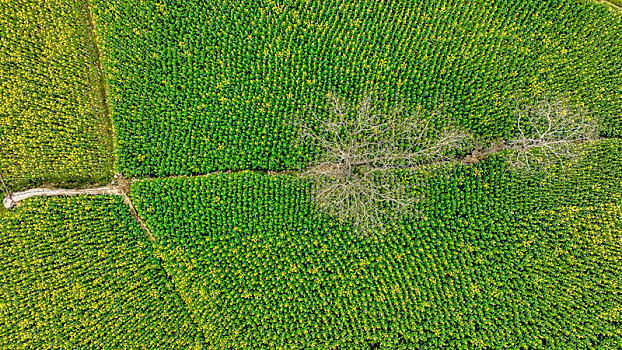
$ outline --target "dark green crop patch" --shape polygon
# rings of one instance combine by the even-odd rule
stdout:
[[[583,207],[572,201],[563,202],[559,185],[542,186],[542,177],[520,178],[505,172],[505,164],[495,157],[471,167],[460,165],[432,173],[426,192],[428,200],[422,218],[401,222],[397,231],[380,239],[363,239],[344,226],[314,212],[306,184],[289,176],[266,176],[249,173],[221,174],[206,177],[151,180],[133,185],[132,197],[157,239],[155,250],[211,346],[216,349],[269,347],[294,349],[327,348],[366,349],[370,347],[436,349],[575,347],[615,348],[622,345],[616,313],[622,301],[614,291],[622,276],[619,265],[622,237],[619,201],[598,190],[591,191],[592,182],[576,183],[597,204]],[[610,190],[620,194],[619,183],[609,180]]]
[[[329,89],[354,100],[366,88],[384,93],[391,100],[403,100],[408,106],[432,109],[440,99],[448,103],[447,116],[486,139],[500,137],[516,128],[510,97],[516,91],[529,94],[550,91],[568,96],[573,104],[581,105],[606,118],[602,132],[607,136],[621,136],[622,94],[622,16],[600,4],[584,1],[414,1],[396,0],[374,1],[164,1],[138,5],[132,1],[93,1],[110,88],[112,116],[118,134],[120,171],[132,175],[203,174],[217,170],[269,169],[282,170],[306,163],[310,150],[292,148],[293,131],[284,125],[295,113],[320,104]]]

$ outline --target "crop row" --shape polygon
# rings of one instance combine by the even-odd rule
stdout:
[[[110,177],[112,165],[112,142],[108,123],[105,118],[99,93],[99,80],[95,47],[87,27],[86,5],[84,1],[1,0],[0,5],[0,92],[0,169],[15,191],[20,187],[36,185],[45,182],[73,182],[98,181]]]
[[[157,348],[176,349],[202,348],[203,340],[169,278],[151,252],[152,249],[121,199],[116,197],[98,196],[99,197],[39,198],[30,199],[14,211],[0,217],[0,268],[2,272],[0,279],[0,349],[153,349]]]
[[[583,348],[615,348],[622,345],[616,313],[622,302],[614,287],[620,283],[621,205],[610,193],[621,193],[620,161],[599,163],[593,159],[620,149],[620,143],[611,142],[588,154],[586,162],[578,166],[576,176],[595,170],[618,176],[604,180],[596,177],[560,183],[541,175],[523,178],[505,172],[505,164],[496,157],[470,167],[460,165],[431,173],[426,190],[427,199],[421,218],[400,222],[401,230],[376,239],[362,239],[327,217],[317,215],[308,199],[308,185],[289,176],[264,176],[248,173],[211,175],[207,177],[148,180],[133,185],[131,196],[156,237],[155,254],[159,257],[212,348],[248,348],[265,346],[277,349],[345,347],[351,349],[378,345],[382,348]],[[569,189],[580,192],[591,205],[566,194]],[[597,182],[608,189],[596,188]]]
[[[392,101],[402,99],[408,106],[434,108],[439,99],[449,103],[446,114],[474,132],[489,138],[503,136],[515,127],[509,97],[513,92],[536,93],[547,91],[565,94],[574,102],[606,117],[603,132],[609,136],[621,136],[622,41],[617,33],[622,29],[622,16],[602,5],[581,0],[559,1],[446,1],[408,1],[396,0],[345,2],[309,1],[164,1],[145,4],[119,0],[93,1],[109,81],[114,122],[119,136],[119,165],[122,172],[134,175],[204,174],[215,170],[240,169],[286,169],[306,161],[309,150],[292,150],[292,129],[283,125],[296,113],[302,113],[305,106],[318,106],[327,92],[334,88],[339,94],[355,100],[367,88],[383,93]]]

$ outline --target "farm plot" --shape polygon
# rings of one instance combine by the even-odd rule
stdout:
[[[151,252],[151,247],[120,197],[98,196],[99,197],[37,198],[26,201],[17,209],[0,216],[0,266],[2,273],[0,280],[0,347],[4,349],[145,349],[149,348],[184,349],[202,348],[203,340],[169,278]]]
[[[111,175],[113,163],[112,152],[111,128],[103,111],[96,50],[87,27],[86,5],[84,1],[34,0],[0,0],[0,112],[0,169],[14,190],[47,182],[60,183],[65,185],[108,180]]]
[[[179,1],[139,2],[95,0],[93,4],[110,84],[114,120],[118,134],[120,170],[131,175],[203,174],[216,170],[266,169],[281,170],[305,163],[313,149],[300,150],[292,148],[293,131],[283,123],[290,121],[291,115],[318,104],[330,89],[353,100],[368,88],[386,94],[388,100],[403,100],[408,106],[433,108],[440,99],[447,102],[447,114],[465,127],[486,138],[500,137],[516,128],[509,96],[516,91],[528,94],[549,91],[566,95],[571,101],[605,117],[603,135],[622,136],[622,40],[618,34],[622,28],[622,15],[601,4],[584,0],[556,1],[420,1],[387,0],[379,1]]]
[[[212,348],[332,348],[367,349],[374,344],[384,348],[459,348],[580,347],[615,348],[622,345],[618,313],[622,300],[616,292],[621,276],[619,263],[622,240],[621,202],[608,196],[622,193],[622,185],[616,177],[603,182],[606,192],[595,188],[591,180],[575,185],[596,204],[585,206],[564,196],[560,186],[544,186],[542,176],[520,179],[504,172],[504,164],[496,157],[470,167],[461,165],[434,173],[427,188],[428,199],[421,219],[403,222],[401,231],[377,240],[361,239],[326,217],[318,217],[308,201],[306,184],[287,176],[263,176],[250,173],[220,174],[206,177],[150,180],[133,185],[131,196],[156,237],[155,250]],[[600,170],[620,171],[620,160],[608,169],[605,163]],[[595,163],[586,162],[581,171],[589,171]]]

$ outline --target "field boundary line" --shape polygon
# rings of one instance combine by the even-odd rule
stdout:
[[[112,168],[116,170],[117,164],[117,137],[113,121],[112,122],[111,112],[109,104],[109,89],[103,62],[103,53],[102,53],[100,40],[95,19],[93,15],[92,5],[90,0],[83,0],[84,7],[86,11],[86,19],[87,34],[94,50],[93,54],[96,56],[96,70],[98,74],[97,88],[102,107],[102,112],[104,116],[104,121],[109,131],[110,142],[111,142],[109,149],[111,153],[112,164]]]
[[[128,194],[130,189],[131,183],[138,182],[162,179],[189,178],[196,178],[207,177],[222,174],[221,175],[243,173],[249,173],[272,176],[281,175],[290,175],[296,177],[303,175],[303,170],[285,170],[281,171],[259,170],[244,169],[242,170],[224,170],[211,172],[206,174],[188,175],[176,175],[160,177],[155,177],[147,176],[143,177],[127,178],[120,174],[115,175],[115,179],[111,185],[104,187],[76,189],[40,188],[30,189],[25,191],[12,193],[12,197],[5,194],[4,202],[5,208],[11,208],[26,199],[36,196],[65,196],[106,194],[122,196],[133,211],[137,213],[136,209]],[[509,149],[504,142],[497,142],[484,149],[478,148],[461,158],[452,160],[445,160],[432,162],[405,169],[412,170],[428,166],[442,164],[474,164],[484,160],[487,156],[502,152]],[[595,142],[608,140],[604,138],[590,141],[582,141],[574,142],[577,144],[588,142]],[[144,220],[140,219],[139,221],[144,224]]]
[[[122,197],[125,204],[129,207],[131,215],[138,221],[143,230],[144,230],[147,237],[151,242],[156,242],[156,240],[151,231],[147,225],[144,219],[139,215],[137,210],[128,194],[124,193],[119,193]]]
[[[129,208],[131,214],[140,225],[148,239],[152,242],[156,242],[156,239],[149,228],[146,222],[140,215],[129,195],[131,183],[138,182],[162,179],[187,178],[196,178],[212,176],[222,174],[251,173],[271,176],[280,175],[290,175],[296,177],[302,176],[303,171],[299,170],[270,171],[266,170],[241,170],[217,171],[206,174],[194,175],[176,175],[164,177],[156,177],[128,178],[118,173],[110,186],[80,189],[36,188],[5,195],[3,202],[5,208],[9,209],[19,205],[21,201],[25,200],[32,197],[47,196],[103,195],[110,195],[121,196],[124,202]],[[459,159],[439,161],[423,164],[409,169],[411,170],[428,166],[442,164],[474,164],[481,161],[490,155],[498,153],[508,149],[504,142],[496,142],[485,149],[477,148],[470,153]],[[598,139],[591,141],[581,141],[576,143],[592,142],[604,141],[608,139]]]
[[[199,334],[200,340],[202,344],[207,344],[208,342],[206,335],[201,326],[199,322],[196,318],[194,313],[190,307],[188,300],[183,296],[187,293],[182,293],[178,287],[173,277],[169,272],[164,266],[164,260],[160,257],[156,257],[161,268],[164,272],[173,287],[172,289],[180,298],[191,320],[194,324]],[[157,247],[153,249],[158,249]]]

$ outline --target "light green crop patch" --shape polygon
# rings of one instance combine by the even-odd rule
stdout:
[[[0,269],[2,273],[0,288],[0,349],[156,349],[202,349],[203,339],[168,277],[153,254],[150,245],[120,197],[98,196],[62,198],[56,197],[30,199],[0,218]]]
[[[62,1],[58,0],[0,0],[0,116],[0,170],[14,190],[47,182],[57,183],[66,186],[75,186],[85,182],[99,182],[108,181],[112,174],[113,160],[111,128],[105,116],[100,88],[100,74],[96,48],[87,24],[88,17],[86,3],[81,0]]]

